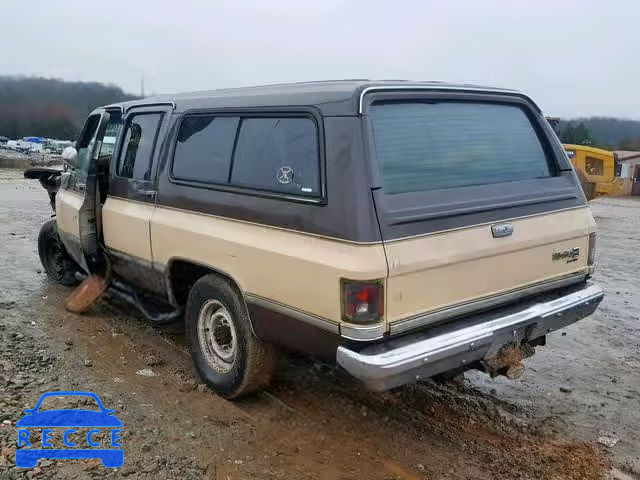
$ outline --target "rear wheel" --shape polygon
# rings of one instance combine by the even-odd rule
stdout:
[[[51,281],[67,286],[72,286],[78,283],[75,275],[78,270],[77,264],[75,263],[66,250],[59,237],[55,220],[48,220],[41,228],[38,240],[38,253],[45,272]]]
[[[209,274],[199,279],[192,288],[189,294],[185,316],[187,333],[191,346],[194,363],[202,379],[219,394],[227,398],[234,398],[267,387],[276,361],[273,347],[257,338],[253,332],[245,305],[239,293],[226,279],[214,274]]]

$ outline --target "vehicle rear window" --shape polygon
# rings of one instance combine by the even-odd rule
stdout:
[[[305,196],[318,196],[320,187],[318,139],[316,124],[310,118],[294,117],[273,118],[243,118],[241,124],[232,166],[231,183],[235,185]]]
[[[528,117],[522,109],[513,105],[463,102],[426,102],[375,102],[370,109],[377,160],[385,193],[392,194],[490,184],[545,177],[551,175],[548,161],[536,132]]]
[[[206,115],[199,115],[185,118],[180,125],[172,170],[174,178],[227,184],[237,126],[239,121],[239,117],[230,117]]]

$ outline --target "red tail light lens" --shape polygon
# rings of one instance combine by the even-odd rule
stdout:
[[[362,282],[343,280],[342,285],[343,311],[343,319],[349,323],[364,324],[369,324],[379,322],[383,315],[384,311],[384,295],[383,286],[381,281]]]

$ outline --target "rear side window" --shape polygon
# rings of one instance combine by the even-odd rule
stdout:
[[[118,168],[118,174],[120,177],[129,178],[140,180],[151,180],[152,159],[158,130],[162,117],[162,113],[148,113],[134,115],[128,120]]]
[[[231,183],[235,185],[305,196],[318,196],[320,189],[318,135],[315,122],[308,118],[296,117],[284,117],[282,118],[242,118],[241,125],[232,165]]]
[[[174,158],[172,173],[175,178],[216,183],[226,183],[228,180],[236,132],[239,121],[239,117],[217,117],[210,115],[200,115],[185,118],[180,125]]]
[[[528,117],[522,109],[516,106],[500,104],[452,102],[381,102],[371,105],[370,112],[377,160],[385,193],[391,194],[463,187],[546,177],[551,175],[548,161],[536,132]]]

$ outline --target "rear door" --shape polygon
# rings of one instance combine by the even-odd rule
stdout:
[[[586,277],[589,234],[593,228],[574,174],[558,142],[552,143],[551,131],[541,115],[523,99],[496,95],[439,94],[375,96],[369,101],[365,117],[370,139],[369,145],[373,159],[374,197],[389,267],[386,315],[393,333],[472,311],[515,298],[514,294],[582,279]]]
[[[117,161],[112,162],[108,194],[102,210],[103,233],[105,246],[114,254],[120,254],[144,264],[151,264],[152,258],[149,225],[155,206],[157,188],[156,175],[161,146],[172,111],[170,107],[157,106],[153,107],[136,107],[126,112],[123,124],[123,129],[117,149]]]

